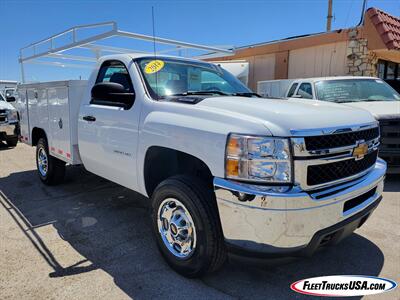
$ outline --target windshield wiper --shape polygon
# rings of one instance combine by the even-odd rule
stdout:
[[[364,99],[352,99],[340,100],[334,101],[332,102],[341,103],[349,103],[366,102],[383,101],[387,101],[389,100],[379,99],[370,99],[366,98]]]
[[[183,93],[179,93],[168,95],[165,96],[181,96],[198,95],[205,95],[216,94],[221,95],[228,96],[229,94],[216,90],[211,90],[207,91],[188,91]]]
[[[337,103],[346,103],[357,102],[357,100],[351,100],[348,99],[344,100],[328,100],[328,102]]]
[[[383,99],[384,98],[378,99],[372,99],[368,98],[370,99],[362,99],[357,101],[364,102],[371,102],[378,101],[376,102],[381,101],[392,101],[395,99],[387,99],[389,98]]]
[[[259,94],[251,92],[239,92],[231,94],[226,93],[218,90],[205,90],[203,91],[189,91],[182,93],[177,93],[169,95],[166,95],[162,96],[162,98],[167,97],[182,96],[199,95],[210,95],[215,94],[225,96],[235,96],[250,97],[255,96],[259,98],[262,98]]]
[[[259,98],[263,98],[258,94],[253,92],[240,92],[232,94],[234,96],[239,96],[250,97],[255,96]]]

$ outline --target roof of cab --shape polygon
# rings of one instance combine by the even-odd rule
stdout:
[[[380,79],[376,77],[358,76],[328,76],[326,77],[320,77],[304,78],[300,78],[293,80],[296,81],[304,81],[315,82],[319,81],[338,80],[344,80],[361,79],[363,80]]]

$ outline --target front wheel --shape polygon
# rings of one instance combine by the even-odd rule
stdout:
[[[55,185],[60,183],[63,181],[65,174],[65,162],[62,161],[54,157],[49,154],[47,140],[44,138],[40,138],[37,144],[36,155],[36,161],[38,173],[39,177],[44,184],[49,185]]]
[[[176,176],[162,182],[156,189],[152,198],[152,221],[158,247],[166,261],[174,270],[183,275],[189,277],[198,277],[210,272],[214,271],[221,267],[225,260],[226,256],[221,225],[213,191],[198,178],[186,176]]]

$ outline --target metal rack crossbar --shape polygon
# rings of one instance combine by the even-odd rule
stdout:
[[[206,51],[213,56],[224,55],[234,55],[234,48],[223,48],[197,44],[180,41],[119,30],[116,22],[112,21],[92,24],[75,26],[47,38],[31,44],[25,47],[20,49],[19,61],[21,68],[22,82],[25,82],[24,63],[42,64],[62,67],[83,68],[88,68],[87,63],[94,63],[105,53],[152,53],[149,51],[136,50],[129,48],[122,48],[95,43],[113,37],[122,37],[132,39],[173,46],[173,48],[165,49],[155,53],[166,53],[185,49]],[[84,38],[79,38],[79,33],[89,29],[105,29],[100,33],[89,35]],[[68,51],[77,48],[89,50],[90,55],[85,56],[69,54]],[[73,41],[64,44],[56,45],[63,37]],[[57,60],[59,61],[41,60],[43,58]],[[74,61],[73,65],[64,61]],[[208,56],[207,55],[197,57],[204,58]]]

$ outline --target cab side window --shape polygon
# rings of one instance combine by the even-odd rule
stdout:
[[[287,97],[292,97],[298,85],[298,83],[294,83],[290,88],[289,93],[288,91]]]
[[[131,78],[127,69],[123,63],[119,61],[113,60],[104,62],[100,69],[96,80],[96,84],[108,82],[117,83],[123,86],[123,92],[133,94],[129,103],[125,103],[126,101],[119,101],[118,97],[112,97],[110,100],[112,101],[100,101],[96,99],[92,99],[90,103],[92,104],[96,104],[112,106],[120,106],[121,102],[127,104],[127,110],[133,105],[134,101],[134,90]],[[115,105],[113,105],[113,100],[115,100]],[[122,100],[122,95],[120,99]]]
[[[297,95],[300,95],[302,98],[307,99],[313,99],[312,91],[312,87],[310,83],[302,83],[299,88],[297,92]]]

